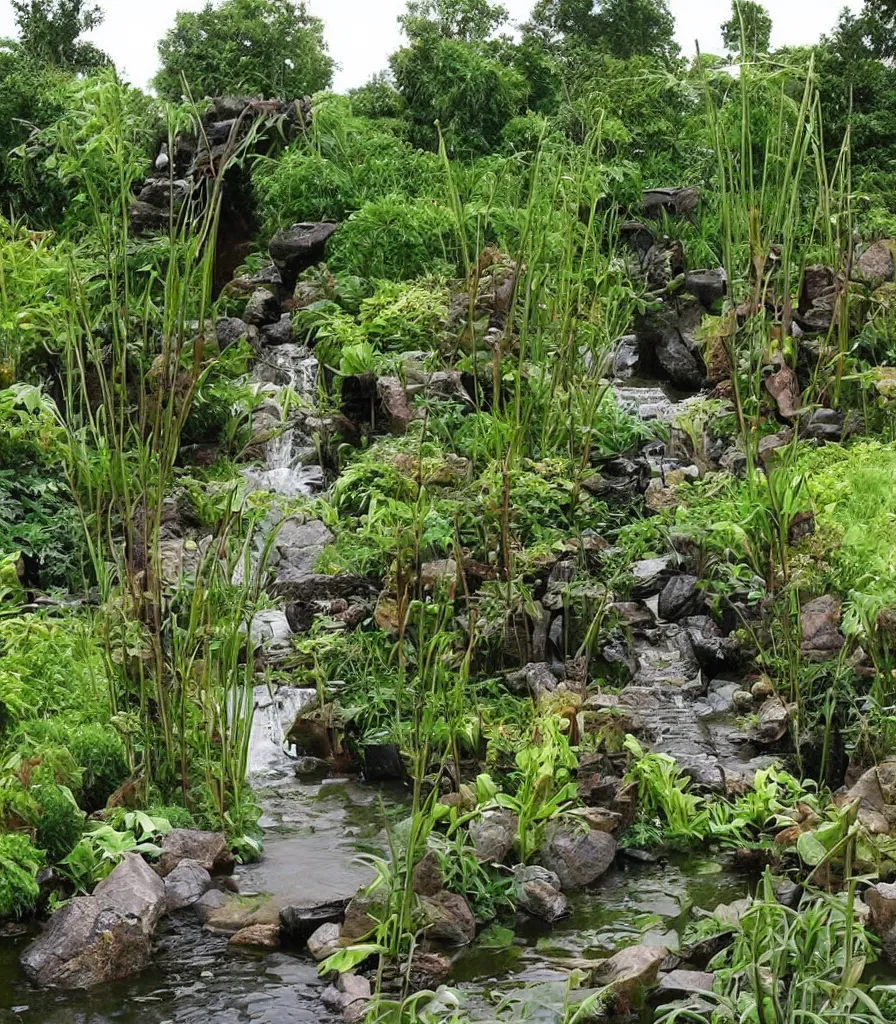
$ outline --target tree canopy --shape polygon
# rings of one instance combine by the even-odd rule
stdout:
[[[327,88],[331,84],[334,64],[327,52],[321,20],[309,14],[304,0],[226,0],[217,7],[209,1],[200,12],[179,12],[175,25],[159,43],[161,67],[153,84],[161,96],[176,102],[185,99],[187,91],[195,97],[234,94],[295,98]]]
[[[19,33],[18,46],[22,54],[39,65],[77,71],[91,70],[108,63],[110,59],[92,43],[81,40],[81,36],[102,24],[105,16],[99,4],[84,0],[10,0]]]
[[[732,0],[732,13],[730,19],[722,25],[722,33],[723,43],[730,53],[748,57],[768,52],[771,44],[772,19],[763,5],[753,0]]]

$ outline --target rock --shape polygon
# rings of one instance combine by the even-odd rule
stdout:
[[[615,380],[656,379],[659,375],[660,368],[655,353],[655,339],[643,334],[633,334],[622,337],[617,341],[613,356],[613,376]]]
[[[526,681],[528,691],[534,703],[538,703],[544,696],[552,693],[558,688],[558,680],[554,674],[550,664],[546,662],[532,662],[525,666],[520,673]]]
[[[306,941],[323,925],[340,923],[346,915],[350,904],[348,900],[331,900],[305,906],[289,905],[282,907],[279,912],[279,927],[284,936],[296,942]]]
[[[674,188],[659,188],[647,190],[643,193],[643,204],[645,212],[651,216],[659,216],[664,212],[670,215],[687,215],[695,210],[699,201],[699,190],[695,187],[676,187]]]
[[[805,266],[798,307],[794,316],[799,327],[805,332],[812,334],[826,334],[833,323],[837,292],[836,277],[833,268],[822,265]]]
[[[273,567],[277,569],[279,575],[281,571],[299,575],[312,572],[323,550],[335,540],[334,535],[320,520],[311,520],[306,522],[291,516],[281,524],[273,541],[270,560]]]
[[[126,978],[147,966],[151,958],[150,937],[144,933],[139,921],[104,906],[93,897],[77,897],[55,912],[41,935],[21,956],[20,963],[29,980],[38,986],[68,989],[86,989],[99,984]]]
[[[724,268],[720,268],[688,271],[685,276],[685,286],[688,291],[697,298],[703,306],[710,308],[725,296],[727,289],[727,276]]]
[[[165,885],[159,877],[138,854],[127,854],[109,876],[98,886],[92,896],[75,898],[55,912],[41,935],[21,956],[21,965],[29,979],[40,986],[70,989],[82,989],[125,978],[147,966],[151,957],[151,936],[165,908]]]
[[[641,560],[633,564],[631,572],[635,580],[636,589],[641,596],[647,596],[657,593],[662,590],[671,574],[674,561],[671,555]]]
[[[212,881],[209,872],[197,861],[186,859],[180,862],[175,869],[166,876],[164,883],[166,898],[166,912],[171,913],[194,904],[209,890]]]
[[[477,861],[481,864],[503,864],[512,850],[516,837],[518,826],[518,818],[506,810],[485,811],[481,816],[470,824],[468,834],[473,845]]]
[[[656,356],[661,366],[673,383],[687,390],[699,390],[703,385],[705,378],[705,369],[699,362],[697,357],[687,346],[676,330],[665,330],[656,348]]]
[[[393,434],[402,435],[406,433],[408,426],[415,417],[415,412],[411,405],[407,391],[398,378],[392,377],[382,377],[377,379],[376,384],[377,393],[384,412],[387,418],[390,430]]]
[[[307,940],[308,951],[315,960],[321,962],[340,950],[340,926],[335,923],[327,923],[320,926]]]
[[[870,924],[873,931],[881,937],[887,936],[896,926],[896,884],[890,883],[877,883],[868,887],[863,896],[864,901],[871,911],[870,918]]]
[[[293,766],[293,770],[295,775],[300,778],[314,778],[328,775],[331,770],[332,766],[330,762],[321,758],[309,756],[303,756],[296,759]]]
[[[757,448],[759,460],[763,465],[767,465],[772,459],[775,452],[782,448],[787,446],[793,439],[793,431],[789,429],[778,433],[764,436],[760,440]]]
[[[468,945],[475,939],[476,931],[475,919],[465,899],[454,893],[443,891],[434,896],[420,898],[419,903],[426,920],[430,922],[425,929],[425,934],[428,939],[454,946]]]
[[[608,959],[597,964],[594,974],[600,984],[611,988],[617,1002],[617,1009],[622,1012],[626,1012],[643,1001],[643,992],[656,984],[659,969],[668,954],[666,947],[652,947],[639,945],[626,948],[618,952]]]
[[[813,661],[824,661],[833,658],[843,648],[845,641],[839,629],[841,612],[840,602],[832,595],[824,595],[803,605],[801,609],[801,654]]]
[[[821,442],[830,442],[839,443],[844,439],[846,432],[846,425],[844,415],[836,410],[826,409],[816,409],[812,414],[807,424],[803,428],[800,435],[804,438],[817,440]]]
[[[366,744],[363,748],[363,772],[366,782],[391,781],[404,781],[407,776],[407,769],[400,747],[396,744]]]
[[[892,243],[885,241],[877,241],[862,249],[857,257],[855,270],[858,279],[874,287],[878,287],[882,284],[893,281],[896,271],[893,252]]]
[[[660,618],[670,621],[675,621],[686,616],[695,614],[703,600],[702,593],[698,588],[699,578],[695,576],[682,574],[671,578],[659,595],[658,611]]]
[[[737,652],[737,642],[735,638],[724,636],[722,630],[713,619],[705,615],[689,616],[682,620],[696,658],[704,668],[717,669],[720,662],[725,662]]]
[[[742,689],[736,689],[732,695],[732,703],[734,710],[740,713],[749,713],[753,707],[753,697],[751,691]]]
[[[376,900],[359,893],[349,903],[345,911],[344,918],[340,931],[340,943],[344,946],[353,944],[363,940],[377,927],[377,921],[372,915],[371,910],[377,913],[381,912],[381,904]]]
[[[412,875],[412,887],[415,894],[429,897],[434,896],[441,892],[444,887],[440,859],[435,850],[428,850],[415,866]]]
[[[662,1002],[685,998],[704,992],[712,992],[714,980],[714,974],[707,972],[679,969],[675,969],[661,976],[657,987],[652,996],[652,1000]]]
[[[279,571],[273,588],[274,596],[287,598],[286,615],[293,632],[303,633],[310,627],[318,614],[328,614],[334,601],[350,601],[372,597],[376,592],[371,584],[365,579],[346,573],[335,575],[300,571],[284,565]]]
[[[222,350],[250,337],[250,327],[243,320],[236,318],[221,318],[215,322],[215,332],[219,346]]]
[[[785,419],[791,419],[797,415],[802,405],[802,396],[797,375],[793,369],[785,364],[778,369],[764,378],[765,387],[776,403],[779,415]]]
[[[573,889],[589,885],[606,872],[615,859],[616,843],[612,836],[606,833],[593,831],[584,832],[566,825],[558,825],[551,830],[540,851],[542,864],[558,876],[563,889]]]
[[[229,873],[233,867],[233,858],[228,849],[226,834],[222,833],[182,829],[174,829],[166,835],[162,845],[162,852],[158,864],[158,872],[164,879],[183,860],[196,861],[206,870],[212,873]]]
[[[451,960],[443,954],[423,950],[418,947],[414,952],[408,970],[408,981],[412,991],[435,991],[438,987],[446,982],[450,976],[452,967]]]
[[[354,1024],[362,1019],[366,1014],[369,1001],[371,997],[371,986],[367,979],[359,975],[345,973],[340,975],[335,986],[330,986],[321,994],[321,1000],[328,1009],[340,1013],[347,1024]]]
[[[787,734],[791,714],[790,707],[780,698],[774,697],[766,700],[760,708],[757,718],[757,723],[752,732],[752,738],[757,742],[764,744],[776,743]]]
[[[297,277],[304,270],[323,259],[327,241],[337,229],[337,225],[332,223],[299,223],[279,232],[269,243],[269,252],[274,263],[280,273],[285,287],[290,291],[294,288]]]
[[[800,904],[804,890],[802,886],[787,879],[775,888],[775,897],[778,903],[793,910],[797,910]]]
[[[514,871],[515,885],[514,892],[519,909],[533,917],[551,923],[569,914],[568,901],[560,890],[560,881],[556,874],[543,868],[535,866],[525,867],[521,866]]]
[[[278,319],[261,327],[260,333],[263,345],[273,347],[289,344],[294,342],[292,319],[289,314],[282,314]]]
[[[243,314],[243,321],[252,326],[261,327],[279,322],[281,317],[280,303],[276,296],[267,289],[259,288],[253,292]]]
[[[638,686],[647,687],[668,686],[683,687],[699,677],[700,668],[688,631],[679,625],[670,624],[651,630],[645,630],[634,638],[632,649],[635,665],[633,683]]]
[[[277,924],[254,924],[246,927],[235,933],[230,939],[230,945],[237,946],[271,949],[277,949],[280,945],[280,930]]]
[[[138,920],[145,935],[151,935],[165,910],[166,896],[165,885],[160,878],[139,854],[126,854],[110,874],[95,887],[92,897],[104,907],[114,909],[123,915]]]
[[[214,912],[221,909],[227,903],[227,897],[224,892],[218,889],[211,889],[193,904],[192,908],[196,914],[201,924],[206,924],[210,919]]]
[[[444,587],[449,591],[449,596],[453,596],[453,591],[458,579],[458,563],[451,558],[431,562],[423,563],[420,570],[420,581],[426,590],[438,590]]]

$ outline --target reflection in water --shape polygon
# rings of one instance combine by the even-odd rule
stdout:
[[[133,979],[87,993],[62,993],[33,990],[21,975],[16,961],[24,941],[0,940],[0,1024],[326,1024],[338,1020],[322,1008],[319,998],[322,987],[313,962],[299,949],[264,955],[230,948],[226,938],[211,936],[186,917],[161,925],[152,969]],[[717,865],[685,857],[659,864],[632,863],[620,857],[617,866],[590,890],[572,895],[572,916],[552,927],[520,919],[514,947],[504,952],[470,949],[457,963],[456,982],[465,993],[471,1019],[494,1022],[496,1002],[532,983],[556,982],[558,999],[567,973],[554,962],[569,957],[597,958],[637,942],[676,947],[692,905],[708,909],[744,896],[748,885],[742,877],[719,872]],[[282,777],[261,794],[265,810],[268,855],[262,863],[240,871],[243,892],[266,890],[280,900],[349,893],[363,880],[351,857],[357,850],[382,848],[383,813],[393,817],[403,814],[407,796],[402,788],[382,789],[344,780],[328,780],[320,786]]]

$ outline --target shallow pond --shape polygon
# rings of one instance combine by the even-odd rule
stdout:
[[[312,961],[298,949],[263,955],[230,948],[226,938],[209,935],[186,919],[164,923],[157,936],[154,966],[136,978],[85,994],[35,991],[22,976],[16,960],[25,940],[0,939],[0,1024],[309,1024],[336,1021],[319,1003],[322,987]],[[646,864],[620,857],[616,866],[591,890],[573,895],[573,915],[552,927],[520,919],[513,945],[502,951],[471,948],[456,964],[455,984],[466,993],[473,1018],[494,1021],[499,1000],[534,983],[556,983],[559,992],[566,974],[558,959],[603,957],[623,945],[645,942],[675,948],[691,905],[708,909],[746,894],[746,879],[721,872],[716,864],[691,857]],[[366,872],[352,861],[357,852],[381,847],[383,814],[401,815],[405,793],[336,780],[312,785],[289,780],[271,784],[263,792],[267,833],[265,861],[240,871],[242,892],[265,890],[285,897],[299,890],[324,897],[354,891]]]

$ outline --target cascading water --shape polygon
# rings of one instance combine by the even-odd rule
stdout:
[[[309,438],[287,421],[274,434],[265,447],[265,469],[254,468],[245,471],[246,480],[256,489],[286,497],[309,495],[320,486],[322,474],[319,467],[306,463],[310,453]],[[281,419],[289,406],[288,395],[300,399],[313,396],[316,389],[319,370],[318,361],[302,346],[290,343],[267,349],[256,366],[255,377],[261,391],[269,395],[280,411]]]
[[[294,754],[289,750],[289,735],[298,717],[316,703],[317,691],[313,689],[301,689],[283,686],[273,689],[261,684],[253,690],[254,710],[249,746],[248,770],[250,775],[280,775],[291,771]]]

